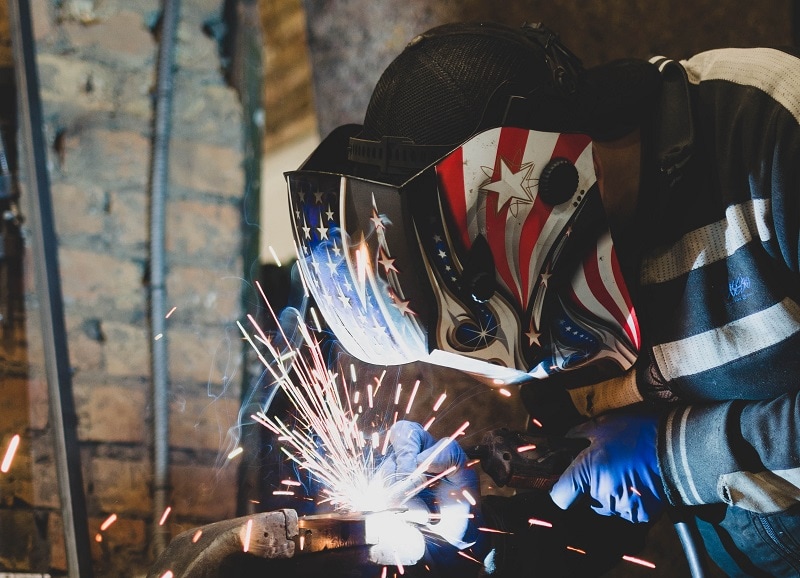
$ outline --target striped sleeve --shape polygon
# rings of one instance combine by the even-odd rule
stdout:
[[[774,400],[758,402],[729,402],[717,404],[685,406],[674,410],[664,417],[661,424],[658,443],[659,463],[667,497],[672,505],[696,505],[723,503],[764,514],[780,512],[800,503],[800,453],[795,446],[800,434],[800,393],[782,395]]]

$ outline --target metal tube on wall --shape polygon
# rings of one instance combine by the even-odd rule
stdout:
[[[29,227],[31,232],[37,296],[40,313],[51,425],[54,437],[56,470],[63,522],[68,575],[72,578],[89,578],[93,575],[87,516],[77,435],[77,416],[75,412],[58,258],[58,249],[43,132],[43,121],[29,0],[13,0],[8,3],[11,28],[18,106],[26,191],[30,202]]]
[[[171,117],[174,55],[179,9],[179,0],[165,0],[162,7],[160,41],[157,68],[156,96],[150,184],[150,268],[149,273],[151,336],[151,360],[153,407],[153,551],[156,556],[166,548],[169,534],[167,527],[160,522],[168,504],[170,490],[169,469],[169,394],[166,327],[166,291],[165,222],[168,170],[168,153],[171,128]]]

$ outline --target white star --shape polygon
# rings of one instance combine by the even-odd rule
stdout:
[[[541,335],[541,333],[535,331],[532,323],[529,331],[525,333],[525,334],[529,342],[529,346],[534,346],[532,345],[540,346],[541,344],[539,339]]]
[[[318,227],[317,228],[318,233],[319,231],[320,239],[328,239],[328,228],[325,227],[321,225],[322,226]]]
[[[549,279],[552,275],[553,274],[549,272],[549,269],[541,274],[541,282],[543,286],[547,287]]]
[[[347,307],[348,309],[351,308],[350,299],[351,298],[344,296],[340,291],[338,297],[338,298],[341,302],[343,306]]]
[[[433,238],[436,243],[443,241],[441,236],[437,234],[436,236],[435,234]]]
[[[333,251],[334,253],[337,257],[341,255],[341,249],[336,242],[335,240],[333,246]]]
[[[500,209],[512,201],[521,202],[527,204],[533,203],[530,194],[525,184],[529,177],[533,166],[531,162],[521,166],[519,171],[515,173],[511,170],[505,160],[500,158],[500,179],[496,181],[483,185],[480,190],[484,192],[494,192],[498,194],[497,208]]]
[[[306,221],[305,220],[302,229],[304,231],[304,235],[306,239],[311,239],[311,237],[310,233],[311,229]]]
[[[395,259],[391,258],[381,250],[380,254],[380,258],[378,261],[384,268],[386,275],[390,271],[399,272],[397,268],[393,265]]]
[[[415,313],[410,309],[409,305],[410,301],[406,300],[394,299],[394,306],[404,315],[410,315]]]
[[[444,259],[447,257],[447,253],[445,251],[441,250],[440,250],[438,254],[440,257],[440,258]]]
[[[324,192],[316,192],[314,193],[315,199],[315,203],[318,204],[322,204],[322,198],[324,194]]]
[[[334,218],[334,214],[329,204],[328,209],[326,212],[326,217],[328,221],[332,221]]]
[[[381,218],[374,210],[373,212],[373,216],[369,219],[372,221],[374,226],[376,230],[380,230],[385,228]]]

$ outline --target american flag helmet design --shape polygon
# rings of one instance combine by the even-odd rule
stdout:
[[[481,132],[403,184],[395,186],[336,173],[315,171],[319,163],[311,161],[299,171],[287,174],[300,265],[309,288],[332,331],[351,354],[373,364],[395,364],[421,360],[453,366],[475,374],[507,380],[538,378],[595,364],[625,371],[635,362],[640,342],[639,328],[602,209],[593,165],[591,140],[586,135],[543,132],[503,126]],[[494,289],[481,299],[473,294],[470,278],[479,247],[488,247],[489,259],[483,259],[494,279]],[[552,182],[562,183],[554,195]]]

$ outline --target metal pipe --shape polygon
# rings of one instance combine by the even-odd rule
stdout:
[[[150,278],[151,361],[153,405],[153,550],[156,556],[166,548],[169,533],[167,527],[159,522],[168,504],[170,491],[169,468],[169,396],[166,326],[165,214],[168,172],[168,153],[171,125],[174,53],[179,10],[179,0],[164,0],[162,12],[160,41],[158,58],[154,128],[150,182]]]
[[[13,0],[8,3],[18,100],[21,141],[24,147],[24,171],[31,210],[29,216],[36,280],[36,290],[41,324],[51,423],[54,438],[56,470],[62,512],[68,573],[71,578],[93,576],[87,516],[76,427],[77,419],[74,405],[58,258],[58,242],[56,236],[43,130],[43,119],[35,55],[29,0]]]

